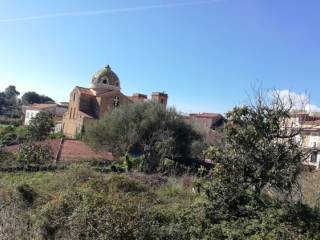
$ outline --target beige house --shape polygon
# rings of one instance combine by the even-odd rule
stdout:
[[[291,116],[291,122],[296,124],[296,126],[301,127],[302,130],[301,135],[298,140],[301,141],[302,145],[306,150],[309,154],[306,164],[313,166],[318,170],[320,169],[320,117],[319,113],[309,113],[311,114],[303,113],[293,113]]]
[[[87,125],[104,115],[109,113],[114,109],[120,106],[120,105],[143,101],[147,101],[148,97],[143,94],[137,93],[132,96],[126,96],[121,91],[120,81],[118,77],[111,69],[109,65],[108,65],[93,76],[91,81],[91,85],[89,88],[75,87],[70,94],[69,106],[68,111],[64,114],[62,130],[67,137],[73,138],[85,131]],[[168,95],[160,92],[155,92],[150,99],[166,106],[168,99]]]

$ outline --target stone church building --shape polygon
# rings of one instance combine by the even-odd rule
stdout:
[[[149,100],[147,95],[137,93],[132,96],[127,96],[122,93],[119,78],[111,69],[109,65],[96,73],[92,78],[91,84],[90,88],[76,87],[71,91],[68,110],[63,116],[62,129],[65,136],[73,138],[85,131],[86,125],[98,119],[104,115],[109,113],[114,109],[124,104],[128,104],[136,102],[147,101]],[[154,92],[151,99],[167,107],[168,95],[161,92]]]

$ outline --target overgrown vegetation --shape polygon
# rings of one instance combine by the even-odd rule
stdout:
[[[38,173],[2,174],[0,178],[1,214],[0,235],[1,239],[128,239],[155,239],[170,236],[170,229],[164,226],[170,224],[170,219],[175,219],[175,212],[192,205],[198,197],[191,191],[190,187],[183,184],[183,179],[175,181],[170,180],[164,181],[159,181],[160,176],[152,175],[148,176],[142,175],[111,174],[105,175],[94,172],[87,167],[78,165],[65,172],[49,173]],[[17,215],[13,216],[7,214],[14,211]],[[153,219],[154,223],[148,222]],[[28,231],[26,224],[29,224]],[[167,222],[163,222],[166,218]]]
[[[153,102],[145,103],[146,102],[122,106],[112,112],[87,129],[87,141],[94,147],[98,149],[103,149],[112,152],[118,156],[124,156],[128,154],[135,156],[143,156],[145,160],[143,166],[143,170],[147,172],[155,172],[163,160],[167,157],[172,159],[177,157],[188,158],[191,154],[191,147],[193,142],[201,137],[194,131],[174,109],[166,109],[161,105]]]
[[[301,179],[301,165],[306,156],[296,139],[301,130],[296,126],[287,124],[291,106],[284,105],[278,95],[267,102],[259,95],[255,104],[237,107],[225,115],[228,121],[224,128],[219,142],[202,153],[192,150],[192,145],[197,145],[201,138],[173,109],[167,110],[154,103],[134,104],[118,108],[87,131],[87,139],[93,146],[114,152],[119,158],[118,162],[94,161],[72,164],[63,170],[52,172],[26,173],[6,173],[0,175],[0,239],[159,239],[163,240],[178,239],[232,239],[236,240],[257,239],[320,239],[320,212],[317,204],[309,204],[299,195]],[[48,157],[45,149],[37,149],[33,144],[24,144],[20,150],[23,159],[32,159],[28,164],[43,164]],[[212,160],[213,168],[209,169],[196,164],[192,171],[184,163],[184,159],[191,159],[192,154],[203,155]],[[198,150],[205,146],[200,143]],[[6,157],[5,152],[1,156]]]
[[[0,126],[0,147],[3,146],[8,146],[21,143],[22,142],[27,139],[27,129],[24,127],[16,127],[9,125],[7,126]]]
[[[18,96],[21,94],[16,90],[15,86],[9,86],[2,92],[0,92],[0,115],[5,115],[3,116],[11,117],[20,116],[21,108],[20,103],[20,99],[19,101]]]
[[[20,145],[18,150],[16,154],[17,161],[22,165],[24,166],[37,165],[41,165],[48,164],[52,161],[53,157],[52,152],[50,146],[41,144],[35,144],[31,142],[27,142]]]
[[[39,112],[36,116],[31,119],[27,128],[28,139],[35,141],[39,141],[44,140],[48,137],[53,130],[54,126],[54,123],[53,118],[51,113],[47,112]]]
[[[48,103],[55,103],[55,101],[51,98],[47,96],[43,95],[41,95],[33,91],[24,93],[21,99],[23,105],[30,105],[35,103],[39,104]]]

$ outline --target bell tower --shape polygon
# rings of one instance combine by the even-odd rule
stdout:
[[[153,92],[152,95],[152,100],[159,103],[165,107],[167,107],[168,98],[168,94],[167,94],[163,92]]]

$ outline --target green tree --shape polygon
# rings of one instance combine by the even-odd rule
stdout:
[[[231,112],[227,113],[228,122],[224,130],[224,138],[222,144],[216,147],[212,147],[207,153],[215,164],[215,168],[211,171],[210,180],[205,187],[207,196],[211,201],[213,205],[213,209],[219,209],[211,213],[218,219],[227,219],[233,217],[238,217],[258,214],[259,210],[269,204],[265,197],[267,193],[274,192],[283,200],[289,199],[290,195],[297,185],[297,177],[301,170],[301,166],[306,157],[305,153],[301,146],[300,142],[296,141],[296,136],[300,135],[300,128],[289,122],[291,105],[287,106],[278,95],[267,101],[262,95],[258,95],[255,104],[244,106],[234,108]]]
[[[52,114],[48,112],[39,112],[35,117],[31,119],[27,128],[27,134],[29,139],[31,140],[40,141],[46,139],[50,134],[53,131],[54,125]]]
[[[113,111],[87,129],[86,136],[89,143],[96,148],[102,149],[113,152],[116,155],[123,156],[129,153],[135,155],[144,155],[145,161],[144,170],[149,172],[154,170],[158,167],[161,160],[165,157],[188,157],[191,152],[191,145],[194,140],[199,138],[199,135],[186,123],[182,117],[178,115],[174,109],[167,109],[157,103],[150,102],[146,103],[140,103],[125,105]]]
[[[29,92],[27,92],[22,96],[21,100],[23,105],[28,105],[36,103],[40,104],[43,103],[54,103],[55,101],[51,98],[47,96],[43,95],[41,95],[33,91]]]
[[[20,109],[20,103],[18,99],[18,97],[20,94],[16,89],[16,87],[11,85],[7,87],[4,92],[0,92],[0,115],[17,116],[19,115]]]

